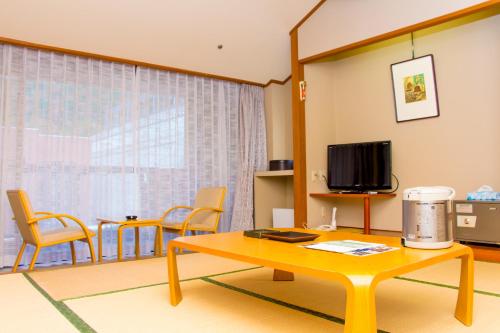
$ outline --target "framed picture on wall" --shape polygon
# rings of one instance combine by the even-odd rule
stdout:
[[[435,117],[439,117],[439,108],[434,66],[432,54],[421,57],[397,63],[391,65],[392,79],[396,116],[396,121],[400,122]]]

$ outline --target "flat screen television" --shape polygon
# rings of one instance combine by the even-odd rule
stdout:
[[[375,190],[392,189],[391,145],[391,141],[379,141],[377,142],[370,142],[328,145],[327,185],[330,190],[361,192]]]

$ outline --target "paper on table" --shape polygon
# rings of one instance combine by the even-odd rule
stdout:
[[[360,256],[367,256],[392,251],[400,249],[396,247],[391,247],[383,245],[384,246],[374,247],[375,248],[361,249],[355,250],[348,252],[343,253],[347,255]]]
[[[313,244],[303,246],[306,248],[321,250],[340,253],[345,253],[363,249],[368,249],[372,248],[385,246],[385,244],[377,243],[371,243],[352,240],[342,240],[338,241],[330,241]]]

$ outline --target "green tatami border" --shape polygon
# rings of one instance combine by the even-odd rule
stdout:
[[[79,296],[61,299],[59,301],[61,302],[78,299],[90,297],[99,296],[132,290],[156,286],[168,284],[168,282],[161,282],[159,283],[139,286],[122,289],[120,289],[103,292],[86,295]],[[397,276],[393,278],[396,279],[412,282],[423,284],[431,285],[445,288],[459,290],[458,286],[451,285],[429,281],[416,279],[408,278],[401,276]],[[259,266],[255,267],[238,270],[220,273],[190,278],[179,280],[181,282],[189,281],[198,279],[207,278],[225,275],[247,271],[256,269],[260,268],[264,268],[264,266]],[[474,289],[474,293],[483,295],[496,297],[500,297],[500,294],[498,293]],[[22,274],[28,274],[27,272]]]
[[[206,282],[237,292],[256,298],[295,310],[301,312],[327,320],[338,324],[345,325],[345,320],[341,318],[321,312],[310,309],[286,302],[270,297],[266,296],[244,289],[231,285],[215,280],[205,277],[199,278]],[[380,333],[388,333],[390,332],[378,329],[377,332]]]
[[[78,331],[85,333],[98,333],[82,319],[65,304],[61,301],[57,301],[54,299],[39,285],[26,273],[22,273],[23,275],[33,287],[49,301]]]
[[[457,286],[449,285],[440,283],[423,280],[416,279],[399,276],[393,278],[397,279],[412,282],[440,287],[458,290],[460,288]],[[483,295],[496,297],[500,297],[500,294],[492,292],[485,291],[474,289],[474,293],[475,293]]]
[[[109,291],[91,294],[67,298],[59,300],[61,302],[85,298],[105,295],[139,289],[157,286],[164,285],[168,284],[168,282],[160,282],[158,283],[152,284],[133,287],[122,289],[113,290]],[[213,277],[242,272],[256,269],[264,267],[262,266],[258,266],[254,267],[226,272],[213,274],[204,276],[200,276],[179,280],[179,282],[183,282],[195,280],[200,279],[206,277]]]

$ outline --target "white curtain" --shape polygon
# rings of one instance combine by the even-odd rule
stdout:
[[[231,230],[247,230],[254,228],[253,217],[253,188],[255,171],[266,170],[267,166],[266,137],[264,106],[264,93],[263,88],[243,84],[240,90],[239,123],[239,142],[240,146],[239,153],[239,165],[238,182],[236,186],[235,202]]]
[[[122,218],[126,215],[137,215],[141,217],[158,217],[165,210],[173,205],[192,204],[198,188],[208,186],[227,186],[229,191],[219,231],[229,231],[238,170],[240,145],[238,133],[240,84],[228,82],[25,48],[0,43],[0,266],[11,266],[22,243],[5,194],[6,189],[22,188],[27,191],[35,210],[51,211],[75,215],[96,231],[96,217]],[[70,260],[68,244],[42,249],[38,262],[50,263]],[[116,254],[116,232],[105,229],[103,254],[109,257]],[[148,254],[153,248],[154,231],[145,229],[141,231],[141,251]],[[133,233],[130,229],[124,236],[124,252],[130,254],[134,252]],[[88,257],[88,248],[82,245],[78,249],[78,259]],[[52,229],[58,222],[42,222],[42,229]],[[28,261],[32,255],[29,250],[24,256],[23,264]]]

